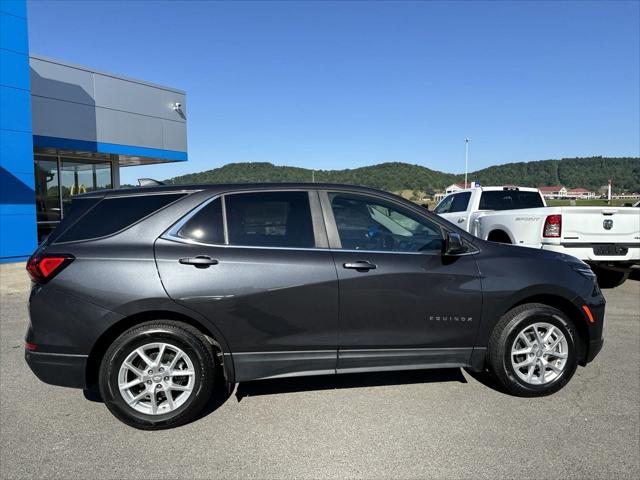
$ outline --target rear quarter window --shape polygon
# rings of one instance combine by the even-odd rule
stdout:
[[[98,203],[103,197],[80,197],[75,199],[70,203],[65,206],[63,219],[58,225],[43,241],[43,245],[49,244],[57,240],[61,235],[63,233],[81,217]]]
[[[176,233],[178,237],[189,241],[207,244],[225,244],[222,205],[221,198],[216,198],[197,211]]]
[[[54,243],[59,243],[93,239],[112,235],[129,227],[173,202],[185,196],[185,194],[160,194],[156,195],[145,195],[122,197],[105,198],[98,203],[76,222],[65,231],[56,239]]]

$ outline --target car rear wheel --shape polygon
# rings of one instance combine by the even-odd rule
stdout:
[[[547,305],[532,303],[516,307],[503,316],[494,329],[489,343],[488,362],[490,369],[503,387],[511,394],[528,397],[548,395],[558,391],[566,385],[574,374],[578,364],[577,353],[578,336],[575,328],[569,319],[560,311]]]
[[[214,384],[215,366],[212,348],[199,331],[187,325],[171,321],[150,321],[137,326],[125,332],[116,339],[107,351],[102,361],[99,380],[100,392],[110,412],[123,422],[135,428],[151,430],[175,427],[194,419],[201,411],[211,396]]]

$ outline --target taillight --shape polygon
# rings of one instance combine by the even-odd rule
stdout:
[[[45,283],[55,276],[74,260],[74,256],[65,254],[59,255],[54,254],[42,256],[36,254],[29,259],[26,266],[27,271],[33,281],[37,283]]]
[[[543,233],[543,237],[548,238],[557,238],[561,237],[562,227],[562,215],[557,214],[547,216],[545,221]]]

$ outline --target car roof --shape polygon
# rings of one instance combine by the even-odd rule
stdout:
[[[452,194],[464,192],[471,192],[479,190],[480,191],[502,191],[515,190],[529,192],[538,192],[538,188],[528,187],[524,187],[509,185],[507,186],[484,186],[459,190],[451,193]]]
[[[300,182],[296,183],[273,183],[265,182],[263,183],[241,183],[201,184],[157,185],[129,187],[129,188],[107,189],[89,192],[75,196],[73,198],[85,198],[131,196],[170,193],[175,193],[203,191],[210,191],[213,193],[221,192],[272,190],[282,189],[289,190],[295,189],[308,190],[328,190],[355,191],[365,193],[372,193],[395,197],[397,196],[385,191],[363,186],[343,184]]]

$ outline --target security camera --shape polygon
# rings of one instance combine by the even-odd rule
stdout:
[[[175,102],[173,108],[174,111],[177,111],[181,109],[182,105],[180,102]]]

